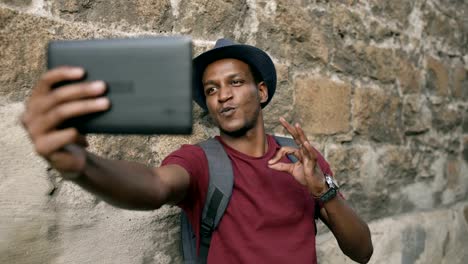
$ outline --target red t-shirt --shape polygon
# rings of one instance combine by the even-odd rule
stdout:
[[[267,163],[275,154],[280,147],[272,136],[268,136],[268,151],[261,157],[251,157],[229,147],[218,136],[217,138],[223,145],[228,156],[231,160],[234,174],[234,184],[231,200],[219,225],[213,234],[208,257],[208,263],[316,263],[314,212],[316,203],[304,187],[295,180],[292,175],[268,168]],[[163,165],[176,164],[185,168],[191,177],[190,187],[186,198],[179,206],[187,213],[197,237],[197,248],[199,248],[199,233],[201,216],[208,186],[208,163],[203,151],[198,145],[184,145],[171,154],[163,161]],[[331,174],[330,167],[323,157],[319,154],[318,163],[324,172]],[[289,162],[286,156],[281,162]]]

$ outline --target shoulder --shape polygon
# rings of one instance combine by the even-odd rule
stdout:
[[[169,154],[162,162],[161,166],[173,164],[179,165],[185,168],[190,174],[199,167],[207,162],[205,154],[202,148],[198,145],[184,144],[178,149]]]
[[[190,186],[186,198],[178,205],[191,215],[195,212],[192,211],[200,207],[200,201],[203,201],[207,189],[208,179],[208,162],[202,148],[197,145],[189,145],[187,144],[182,146],[170,154],[163,160],[161,166],[170,165],[178,165],[185,169],[190,176]]]

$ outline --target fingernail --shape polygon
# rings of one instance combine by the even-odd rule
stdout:
[[[70,70],[73,75],[82,75],[84,74],[84,70],[81,68],[76,67],[74,68],[73,68]]]
[[[110,103],[108,98],[104,97],[100,98],[97,98],[95,102],[98,107],[104,107],[102,108],[108,107]]]
[[[269,159],[268,164],[271,164],[272,162],[272,160],[270,160]]]
[[[104,91],[105,87],[105,83],[102,81],[95,81],[91,83],[91,88],[96,91],[98,92],[100,91]]]

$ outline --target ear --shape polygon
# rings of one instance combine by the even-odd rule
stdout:
[[[265,82],[263,81],[261,81],[261,82],[257,84],[258,94],[260,99],[260,103],[265,103],[268,99],[269,95],[268,94],[268,89]]]

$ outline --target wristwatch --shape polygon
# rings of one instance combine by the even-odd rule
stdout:
[[[333,177],[327,174],[324,175],[326,183],[329,188],[324,194],[319,197],[319,201],[322,203],[324,203],[330,200],[336,196],[338,192],[339,186]]]

